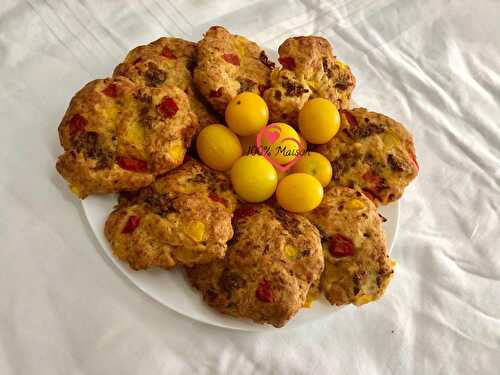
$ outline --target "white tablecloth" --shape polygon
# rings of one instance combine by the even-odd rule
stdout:
[[[500,359],[500,2],[495,0],[467,1],[407,0],[299,1],[169,0],[113,1],[25,1],[3,0],[0,7],[0,374],[247,374],[260,373],[293,374],[499,374]],[[277,330],[262,334],[232,331],[201,324],[170,311],[136,289],[105,258],[87,224],[78,200],[72,196],[54,168],[54,161],[61,151],[55,130],[72,94],[90,79],[107,76],[130,48],[169,34],[196,40],[211,24],[220,24],[274,49],[290,35],[317,34],[330,38],[337,55],[350,64],[359,82],[354,96],[361,105],[397,118],[414,132],[421,173],[402,198],[401,225],[393,255],[398,264],[396,276],[383,300],[360,309],[347,308],[322,321],[294,330]]]

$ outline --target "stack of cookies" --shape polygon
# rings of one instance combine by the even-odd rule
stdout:
[[[322,294],[332,305],[363,304],[378,299],[384,292],[393,274],[394,262],[389,258],[382,223],[377,207],[397,200],[419,171],[412,136],[402,125],[389,117],[360,108],[350,108],[350,99],[356,80],[349,67],[337,59],[328,40],[317,36],[290,37],[279,48],[279,68],[257,44],[220,26],[213,26],[197,44],[176,38],[163,38],[130,51],[111,77],[90,82],[73,97],[59,127],[59,138],[64,151],[55,167],[68,182],[71,190],[81,199],[93,194],[119,193],[118,203],[106,222],[105,233],[116,256],[137,271],[159,266],[167,271],[177,266],[184,266],[190,283],[200,291],[205,302],[222,313],[280,327]],[[299,111],[308,100],[320,97],[332,101],[342,113],[340,131],[330,142],[312,147],[332,163],[333,177],[319,206],[306,214],[290,213],[277,206],[274,201],[256,204],[244,203],[235,193],[227,176],[199,162],[191,146],[201,128],[221,121],[228,103],[241,92],[253,92],[263,97],[269,107],[270,119],[296,126]]]

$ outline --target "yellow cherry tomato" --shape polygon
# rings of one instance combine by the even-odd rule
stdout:
[[[314,177],[308,174],[302,173],[294,173],[287,176],[280,181],[276,191],[276,198],[280,206],[289,211],[297,213],[302,213],[310,211],[317,207],[321,203],[323,196],[323,188],[318,180]]]
[[[269,117],[269,112],[266,102],[257,94],[249,92],[243,92],[231,100],[226,109],[225,114],[225,120],[230,129],[240,136],[248,136],[256,133],[267,124]]]
[[[262,135],[261,142],[270,157],[278,163],[283,165],[293,160],[300,151],[300,137],[294,128],[284,123],[275,123],[269,125],[266,129],[266,134],[276,134],[277,138],[271,143],[269,138],[266,138],[265,134]]]
[[[254,203],[265,201],[273,195],[276,189],[278,179],[276,171],[270,162],[260,155],[248,155],[240,158],[234,164],[231,170],[231,180],[234,189],[239,196],[246,201]]]
[[[259,152],[256,145],[256,134],[252,135],[243,137],[239,137],[240,142],[242,146],[243,151],[243,155],[248,155],[259,154]]]
[[[206,126],[199,134],[196,142],[197,152],[202,161],[211,168],[221,171],[229,170],[235,162],[242,154],[242,148],[238,138],[230,129],[223,125],[217,124]]]
[[[323,187],[327,186],[331,180],[332,176],[332,169],[330,161],[326,157],[319,153],[315,152],[306,152],[301,158],[291,169],[292,172],[297,173],[305,173],[313,176],[317,178]]]
[[[338,132],[340,124],[340,115],[335,105],[329,100],[322,98],[315,98],[307,102],[300,111],[298,120],[299,124],[299,128],[302,135],[308,142],[315,144],[323,144],[327,142]]]

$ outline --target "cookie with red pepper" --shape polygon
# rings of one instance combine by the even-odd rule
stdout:
[[[284,122],[297,127],[298,112],[308,100],[319,97],[329,99],[339,108],[348,108],[351,96],[356,80],[349,67],[334,56],[331,45],[326,39],[316,36],[301,36],[287,39],[279,48],[279,61],[282,67],[273,71],[271,75],[271,88],[265,91],[264,98],[268,104],[271,122]]]
[[[225,258],[206,265],[201,265],[186,269],[188,277],[194,287],[200,290],[205,301],[212,307],[222,313],[251,319],[258,323],[267,323],[277,327],[283,327],[305,303],[309,288],[318,280],[323,269],[324,262],[318,230],[303,216],[272,208],[266,204],[242,205],[234,212],[233,223],[235,233],[233,238],[229,243]]]
[[[323,251],[325,258],[325,268],[321,277],[320,288],[329,302],[333,305],[355,304],[360,305],[376,300],[382,296],[393,275],[394,262],[388,257],[386,241],[381,219],[377,212],[375,205],[362,193],[353,189],[341,187],[330,187],[325,193],[322,203],[316,209],[304,215],[319,229],[322,237]]]
[[[231,189],[229,180],[224,174],[212,170],[196,161],[188,161],[180,167],[160,177],[151,185],[136,192],[121,194],[118,206],[107,219],[105,227],[105,234],[111,245],[114,254],[121,260],[129,263],[130,267],[135,270],[145,269],[156,266],[169,269],[178,264],[190,266],[222,258],[226,252],[226,243],[233,235],[231,221],[232,213],[236,204],[236,197]]]
[[[123,62],[116,67],[114,71],[114,76],[124,76],[141,85],[151,87],[176,86],[185,92],[188,96],[191,107],[193,111],[197,116],[201,128],[218,122],[217,118],[196,88],[191,75],[196,64],[196,53],[197,47],[196,43],[177,38],[171,38],[163,37],[149,44],[136,47],[129,52]]]
[[[231,34],[224,28],[220,26],[213,26],[205,33],[204,37],[198,44],[197,65],[194,71],[194,81],[201,92],[214,109],[223,115],[230,100],[240,93],[247,91],[260,94],[270,85],[270,73],[274,65],[268,58],[263,50],[255,43],[242,36]]]
[[[413,138],[410,132],[400,123],[384,115],[369,111],[363,108],[341,111],[341,123],[339,131],[328,143],[314,147],[314,151],[321,153],[331,161],[333,173],[331,185],[338,186],[345,186],[359,188],[378,205],[385,205],[400,198],[408,184],[417,176],[419,167],[416,159]]]
[[[59,157],[56,166],[60,174],[69,182],[71,190],[82,199],[91,194],[110,193],[126,190],[136,190],[153,182],[154,176],[168,171],[180,165],[197,127],[196,115],[192,112],[186,94],[178,88],[165,86],[160,88],[139,87],[125,77],[118,77],[114,79],[98,79],[87,84],[73,97],[59,127],[60,142],[65,152]]]

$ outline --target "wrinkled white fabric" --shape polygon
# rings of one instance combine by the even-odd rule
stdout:
[[[500,44],[500,1],[432,0],[275,1],[149,0],[133,1],[3,0],[0,11],[0,374],[255,374],[498,374],[500,363]],[[53,167],[60,150],[56,128],[73,93],[89,80],[108,75],[129,49],[167,34],[197,40],[211,24],[221,24],[273,49],[290,35],[319,34],[330,39],[337,55],[351,66],[359,82],[353,97],[362,105],[398,119],[414,132],[421,173],[402,198],[401,225],[392,256],[398,263],[395,279],[383,299],[360,309],[347,308],[326,319],[298,329],[255,333],[236,332],[201,324],[168,310],[135,288],[106,259],[89,228],[78,200],[73,197]]]

